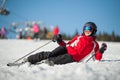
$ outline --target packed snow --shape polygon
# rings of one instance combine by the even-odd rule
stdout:
[[[77,63],[75,62],[67,64],[62,65],[58,65],[50,66],[47,64],[31,65],[30,67],[29,63],[26,63],[18,67],[14,66],[12,67],[6,66],[7,63],[16,61],[19,58],[23,56],[41,46],[50,41],[48,40],[42,40],[35,42],[37,41],[31,40],[11,40],[7,39],[9,40],[0,40],[0,47],[1,45],[0,52],[0,80],[120,80],[120,75],[119,77],[120,71],[120,42],[106,42],[108,46],[108,47],[105,53],[104,54],[102,61],[100,62],[89,61],[88,63]],[[41,48],[37,51],[31,54],[34,54],[40,51],[50,51],[57,47],[58,46],[57,43],[54,43],[52,42]],[[99,42],[100,46],[102,42]]]

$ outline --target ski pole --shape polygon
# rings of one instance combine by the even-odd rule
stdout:
[[[94,53],[87,61],[86,59],[86,63],[92,58],[96,55]]]
[[[50,41],[48,42],[43,45],[32,51],[20,58],[13,62],[14,63],[18,62],[19,61],[25,57],[38,50],[43,47],[52,42],[53,41]]]

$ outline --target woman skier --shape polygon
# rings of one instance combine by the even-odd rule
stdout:
[[[107,47],[106,43],[105,45],[104,43],[100,49],[99,50],[99,46],[96,40],[96,36],[97,28],[96,24],[92,22],[87,22],[83,27],[83,33],[81,35],[77,35],[71,40],[67,43],[66,43],[62,40],[62,36],[59,34],[55,36],[53,40],[54,42],[57,41],[57,42],[60,46],[56,48],[52,51],[44,51],[37,53],[33,55],[30,55],[26,60],[32,64],[36,64],[36,63],[41,61],[44,60],[45,60],[50,63],[55,64],[64,64],[74,62],[86,62],[92,55],[92,59],[100,61],[102,59],[102,55],[106,49]]]

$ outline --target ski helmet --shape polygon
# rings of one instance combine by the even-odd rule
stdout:
[[[97,27],[95,23],[91,22],[87,22],[87,24],[86,22],[83,28],[83,32],[84,34],[84,30],[87,29],[91,31],[92,32],[91,36],[95,36],[97,31]],[[86,26],[89,26],[91,28],[86,28]]]

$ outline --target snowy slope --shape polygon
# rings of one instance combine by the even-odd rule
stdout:
[[[48,42],[47,40],[42,40],[38,42],[33,41],[21,40],[0,40],[0,76],[0,80],[120,80],[120,75],[119,77],[120,71],[120,43],[110,42],[106,42],[108,46],[108,48],[104,55],[103,60],[100,62],[99,63],[91,61],[87,63],[73,63],[62,65],[48,66],[47,64],[43,64],[34,66],[29,66],[29,63],[27,63],[19,67],[7,67],[6,64],[10,62],[12,62],[25,55],[26,54]],[[58,46],[56,43],[51,42],[51,43],[47,45],[36,52],[43,51],[50,51],[54,49],[54,48]],[[103,42],[99,42],[100,45]]]

